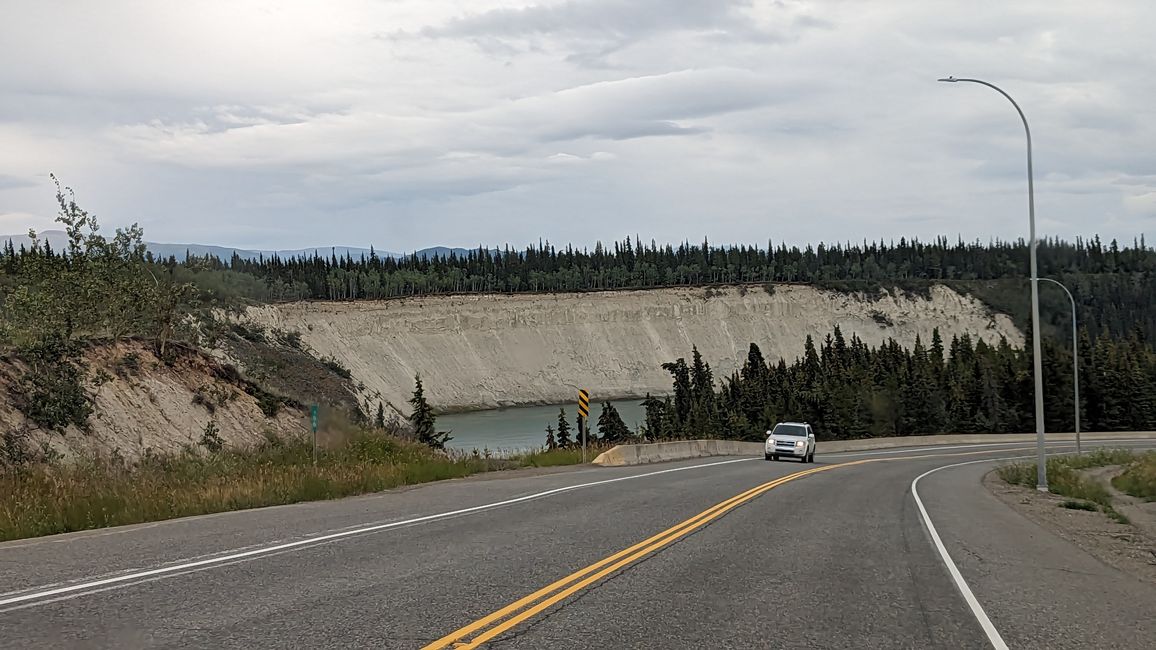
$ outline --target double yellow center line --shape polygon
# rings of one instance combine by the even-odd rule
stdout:
[[[465,649],[475,648],[511,629],[609,575],[649,555],[682,539],[741,505],[783,484],[820,472],[867,463],[956,456],[966,456],[1027,450],[1035,447],[1004,447],[967,452],[919,454],[881,458],[877,457],[821,466],[787,475],[752,488],[641,542],[588,566],[512,603],[425,646],[422,650]]]
[[[593,583],[683,538],[745,503],[776,487],[809,475],[842,467],[872,462],[880,459],[864,459],[844,463],[822,466],[794,473],[760,485],[720,503],[701,513],[641,542],[567,576],[425,646],[422,650],[463,649],[474,648],[524,622]]]

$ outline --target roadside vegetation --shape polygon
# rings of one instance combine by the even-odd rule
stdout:
[[[1125,464],[1129,469],[1140,468],[1140,473],[1132,473],[1132,477],[1142,476],[1142,472],[1156,466],[1156,451],[1139,454],[1130,450],[1115,449],[1111,450],[1099,450],[1081,455],[1050,456],[1046,462],[1049,492],[1070,498],[1059,506],[1071,509],[1100,510],[1119,523],[1129,523],[1127,518],[1114,509],[1111,493],[1105,486],[1080,471],[1092,468]],[[999,467],[998,474],[1006,483],[1028,487],[1035,487],[1037,482],[1037,470],[1035,462],[1022,462]],[[1130,490],[1124,490],[1114,482],[1117,489],[1133,494]]]
[[[173,339],[180,336],[193,287],[156,276],[147,262],[142,230],[137,226],[116,230],[111,240],[100,234],[97,220],[77,204],[71,190],[57,184],[58,222],[64,226],[67,242],[64,251],[55,251],[32,232],[31,248],[14,251],[10,241],[0,259],[5,289],[0,306],[0,352],[16,361],[20,374],[7,383],[12,403],[37,427],[56,431],[72,425],[86,431],[92,409],[84,351],[95,343],[142,337],[152,341],[161,359],[170,357]]]
[[[148,455],[132,463],[117,455],[86,459],[75,464],[33,463],[0,472],[0,541],[249,508],[337,498],[496,470],[575,464],[581,462],[581,450],[555,450],[503,456],[483,452],[446,454],[421,443],[404,440],[380,431],[351,428],[342,442],[320,450],[316,467],[312,463],[312,443],[307,437],[284,439],[271,435],[255,449],[228,449],[211,429],[205,431],[198,446],[172,456]]]
[[[417,378],[407,422],[386,421],[380,405],[375,425],[350,423],[337,416],[328,424],[315,465],[311,437],[281,437],[269,431],[261,444],[251,448],[230,448],[212,421],[205,426],[197,444],[173,455],[148,454],[131,461],[116,453],[62,463],[59,457],[30,454],[4,447],[0,456],[0,541],[219,512],[367,494],[396,487],[508,469],[581,464],[582,450],[573,446],[524,452],[506,452],[445,450],[450,433],[436,430],[436,418],[425,398],[421,378]],[[592,443],[587,459],[592,459],[603,447]]]
[[[1113,486],[1120,491],[1136,497],[1145,499],[1149,501],[1156,501],[1156,452],[1150,452],[1140,456],[1128,464],[1120,475],[1113,479]]]

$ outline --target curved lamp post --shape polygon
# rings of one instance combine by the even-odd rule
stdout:
[[[1072,295],[1065,285],[1051,278],[1041,277],[1040,281],[1050,282],[1060,287],[1068,297],[1071,304],[1072,313],[1071,317],[1072,323],[1073,375],[1074,387],[1074,419],[1077,454],[1081,454],[1080,416],[1079,377],[1079,347],[1076,305]]]
[[[947,77],[937,81],[955,83],[962,82],[979,84],[991,88],[1005,97],[1014,107],[1023,123],[1027,142],[1027,163],[1030,242],[1031,305],[1033,336],[1035,403],[1035,413],[1037,440],[1037,490],[1048,492],[1046,471],[1044,417],[1040,328],[1035,218],[1034,207],[1034,189],[1031,136],[1027,119],[1020,107],[1010,95],[992,83],[977,79]]]

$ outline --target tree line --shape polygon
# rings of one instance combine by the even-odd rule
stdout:
[[[636,237],[587,250],[541,243],[521,250],[480,248],[468,252],[397,257],[385,256],[320,255],[247,259],[235,254],[228,261],[213,256],[157,259],[143,254],[154,277],[165,278],[173,285],[196,285],[200,301],[214,304],[239,299],[262,301],[383,299],[457,293],[586,291],[744,283],[749,284],[808,283],[832,289],[862,291],[872,295],[889,286],[918,290],[940,282],[981,299],[994,309],[1011,314],[1022,327],[1027,323],[1028,250],[1025,241],[963,242],[939,238],[931,242],[907,239],[799,247],[767,242],[766,246],[716,246],[709,243],[672,245],[644,244]],[[1127,245],[1094,237],[1070,242],[1048,238],[1038,243],[1040,274],[1064,282],[1078,303],[1080,317],[1095,338],[1104,330],[1121,337],[1136,325],[1149,337],[1156,337],[1156,253],[1142,237]],[[54,257],[67,257],[68,251],[53,252],[45,245],[33,251],[7,242],[0,253],[0,281]],[[1058,288],[1041,285],[1044,323],[1048,333],[1068,325],[1067,299]]]
[[[1031,351],[1014,348],[1003,339],[993,345],[962,334],[945,343],[936,329],[928,345],[918,338],[912,348],[905,348],[892,339],[873,348],[854,335],[847,339],[838,327],[818,345],[808,336],[801,356],[791,363],[766,361],[757,345],[751,343],[745,363],[734,374],[716,382],[712,369],[694,347],[689,364],[683,357],[662,366],[672,375],[671,396],[644,399],[645,417],[637,431],[618,434],[613,442],[713,438],[761,441],[766,431],[782,420],[811,422],[821,440],[950,433],[1006,433],[1034,431],[1034,395]],[[1156,351],[1138,330],[1121,339],[1105,334],[1093,340],[1084,329],[1080,335],[1081,422],[1083,430],[1120,431],[1156,429]],[[1046,431],[1066,433],[1075,429],[1071,350],[1045,341],[1043,356]]]
[[[31,246],[14,250],[10,240],[0,258],[0,353],[14,355],[23,365],[8,387],[15,406],[40,427],[56,429],[71,425],[86,429],[93,403],[84,386],[87,368],[83,360],[84,344],[95,339],[115,340],[136,336],[153,340],[162,359],[184,321],[193,287],[156,274],[146,252],[142,230],[137,226],[116,230],[112,238],[101,236],[96,218],[76,204],[72,190],[57,183],[58,222],[65,227],[66,241],[64,250],[54,251],[48,242],[31,233]]]
[[[932,242],[906,239],[798,247],[784,244],[715,246],[704,240],[701,244],[661,245],[628,238],[608,247],[598,243],[592,251],[568,246],[560,249],[546,242],[520,250],[480,248],[463,253],[382,257],[373,252],[356,258],[349,254],[247,259],[235,254],[231,259],[191,256],[179,264],[202,270],[229,270],[259,278],[285,299],[358,300],[450,293],[580,291],[732,283],[814,283],[856,281],[871,283],[913,280],[958,281],[1020,278],[1028,276],[1027,244],[1023,241],[963,242],[939,238]],[[1156,271],[1156,253],[1141,237],[1129,245],[1103,242],[1097,237],[1072,243],[1056,239],[1045,239],[1037,244],[1041,275],[1145,273]],[[175,256],[158,263],[178,265]]]

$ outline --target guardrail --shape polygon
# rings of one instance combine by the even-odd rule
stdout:
[[[611,448],[594,459],[593,464],[604,466],[627,466],[711,456],[758,456],[764,454],[764,443],[726,440],[688,440],[645,444],[621,445]],[[818,441],[817,454],[907,447],[964,444],[1035,442],[1035,433],[1020,434],[947,434],[923,436],[910,436],[831,441]],[[1156,432],[1104,432],[1094,433],[1082,432],[1081,436],[1083,440],[1092,442],[1124,436],[1156,439]],[[1048,442],[1075,442],[1075,433],[1056,433],[1047,435]]]

